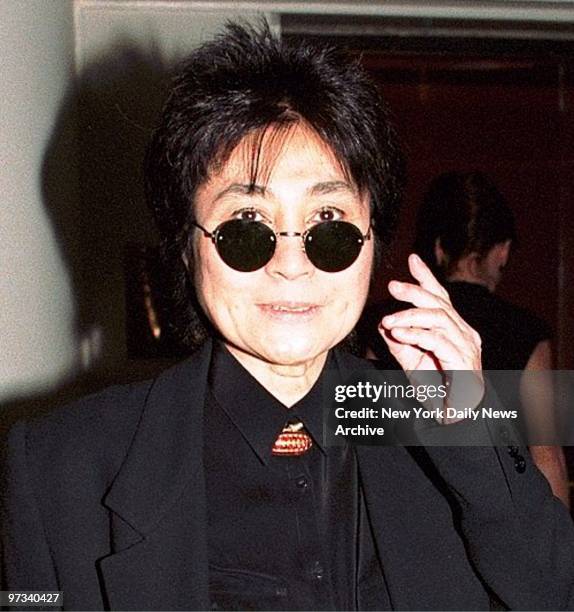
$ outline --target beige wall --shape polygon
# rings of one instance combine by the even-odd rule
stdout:
[[[73,3],[67,0],[55,2],[27,2],[20,0],[1,0],[0,5],[0,20],[2,31],[0,38],[0,80],[2,84],[0,115],[0,399],[54,384],[72,370],[77,360],[73,302],[67,270],[44,198],[45,189],[44,170],[45,154],[50,145],[60,108],[72,83],[74,55],[73,24]],[[74,205],[76,179],[73,162],[69,167],[68,178],[59,195],[62,204]],[[61,137],[68,140],[69,159],[73,161],[73,130],[70,122],[70,131]]]

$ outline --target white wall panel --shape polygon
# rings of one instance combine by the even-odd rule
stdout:
[[[0,7],[2,34],[0,38],[0,80],[2,84],[2,97],[0,109],[0,399],[26,394],[55,385],[72,371],[77,360],[74,305],[65,258],[60,247],[60,237],[52,224],[53,205],[74,208],[76,192],[76,176],[73,165],[74,151],[73,121],[69,123],[67,133],[59,135],[60,143],[66,142],[66,154],[59,156],[58,163],[67,163],[67,181],[58,188],[51,183],[48,168],[58,116],[72,83],[74,54],[72,3],[65,0],[57,2],[23,2],[19,0],[1,0]]]

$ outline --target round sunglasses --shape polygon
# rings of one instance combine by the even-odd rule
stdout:
[[[343,221],[326,221],[318,223],[304,232],[276,232],[263,222],[240,219],[233,219],[222,223],[211,233],[196,222],[191,223],[201,230],[204,236],[211,239],[221,259],[232,269],[243,272],[251,272],[262,268],[272,259],[276,247],[277,237],[300,237],[307,257],[316,268],[326,272],[339,272],[351,266],[358,257],[365,241],[371,238],[371,229],[364,236],[358,227],[351,223]]]

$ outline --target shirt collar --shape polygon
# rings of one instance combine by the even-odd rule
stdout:
[[[264,388],[237,360],[221,342],[217,342],[214,347],[209,378],[209,388],[215,400],[226,413],[246,441],[264,464],[268,463],[272,456],[272,446],[288,420],[300,419],[311,436],[315,445],[324,453],[323,426],[322,379],[327,368],[333,365],[334,358],[329,354],[324,369],[316,382],[306,395],[289,409]]]

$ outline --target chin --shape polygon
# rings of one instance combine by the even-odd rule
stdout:
[[[326,352],[332,345],[314,342],[307,337],[292,337],[285,338],[269,338],[270,344],[265,347],[265,354],[269,361],[281,365],[294,365],[304,363],[313,359]]]

